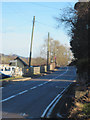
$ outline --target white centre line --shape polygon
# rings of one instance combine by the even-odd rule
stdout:
[[[40,84],[37,86],[42,86],[44,84]]]
[[[29,89],[34,89],[38,87],[36,86]]]
[[[17,94],[22,94],[26,92],[28,92],[28,90],[24,90],[26,91],[23,91]]]
[[[2,102],[4,102],[11,99],[12,98],[16,97],[16,95],[13,95],[3,100],[0,100],[0,104]]]
[[[54,78],[50,79],[46,82],[45,82],[42,84],[40,84],[31,88],[29,90],[25,90],[21,92],[11,96],[5,99],[1,100],[0,99],[0,103],[3,102],[4,102],[13,98],[17,96],[25,93],[29,91],[31,89],[31,90],[37,88],[39,85],[39,87],[44,85],[44,84],[48,83],[54,79],[59,77],[60,76],[64,75],[68,70],[68,66],[67,69],[63,74],[61,74],[58,76]],[[3,88],[2,86],[0,89]]]

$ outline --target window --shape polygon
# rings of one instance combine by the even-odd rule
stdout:
[[[5,68],[5,71],[10,71],[10,68]]]

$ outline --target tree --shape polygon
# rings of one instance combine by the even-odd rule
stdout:
[[[63,45],[62,46],[58,40],[54,40],[53,38],[50,38],[50,43],[49,54],[50,62],[55,62],[55,58],[56,58],[56,62],[58,66],[64,66],[68,64],[68,63],[71,59],[71,53],[70,49]],[[46,57],[47,53],[47,38],[41,48],[41,56]]]
[[[77,10],[73,9],[74,8],[70,8],[66,9],[66,12],[64,9],[64,14],[63,14],[59,17],[55,19],[58,20],[59,23],[64,23],[65,27],[67,25],[69,29],[68,35],[72,36],[71,37],[70,46],[71,44],[71,49],[74,54],[74,57],[79,60],[80,59],[87,57],[88,57],[88,27],[87,29],[88,25],[88,14],[90,7],[90,3],[89,5],[90,1],[89,3],[78,3],[78,6],[76,3],[75,8],[77,8]]]
[[[75,62],[78,69],[78,74],[81,74],[81,77],[83,73],[87,72],[87,76],[88,74],[88,67],[90,67],[88,61],[90,61],[90,59],[88,55],[88,54],[90,50],[89,46],[88,45],[88,32],[90,25],[89,27],[90,15],[90,2],[79,2],[75,4],[75,9],[69,8],[68,11],[64,11],[64,14],[63,14],[57,18],[55,19],[57,19],[59,24],[62,23],[66,26],[67,25],[69,29],[67,30],[69,30],[68,35],[72,36],[71,37],[70,46],[71,44],[71,49],[72,51],[76,62]],[[84,68],[84,69],[81,68],[85,67]]]
[[[39,57],[35,58],[32,58],[32,60],[31,65],[34,66],[38,66],[46,64],[46,59]]]

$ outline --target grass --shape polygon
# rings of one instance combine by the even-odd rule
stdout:
[[[90,95],[88,92],[88,94],[81,97],[77,99],[77,97],[73,103],[73,105],[70,112],[70,116],[68,117],[73,118],[75,118],[75,120],[80,120],[78,119],[83,120],[90,120],[88,119],[90,116],[90,101],[89,97],[90,99]],[[81,98],[82,98],[82,99],[81,100]]]
[[[72,109],[70,114],[70,118],[74,118],[72,119],[77,118],[74,120],[80,120],[78,119],[82,120],[80,119],[84,120],[88,120],[85,118],[89,118],[90,116],[90,103],[84,103],[84,104],[80,102],[76,102],[74,107]]]
[[[86,103],[88,104],[84,104],[83,110],[85,114],[85,115],[89,115],[90,117],[90,103]]]
[[[2,79],[0,79],[0,81],[7,81],[12,80],[25,78],[25,75],[24,77],[22,76],[13,76],[13,77]],[[34,74],[30,77],[32,78],[36,78],[41,77],[41,74]]]
[[[0,79],[0,81],[5,81],[10,80],[19,79],[24,78],[20,76],[16,76],[14,77],[7,78],[3,79]]]

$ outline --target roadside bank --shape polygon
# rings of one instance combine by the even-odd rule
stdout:
[[[90,120],[89,117],[90,119],[90,87],[85,86],[81,86],[77,83],[73,83],[63,95],[52,111],[50,115],[46,117],[49,120],[53,119],[58,120]],[[42,120],[44,120],[43,118]]]

